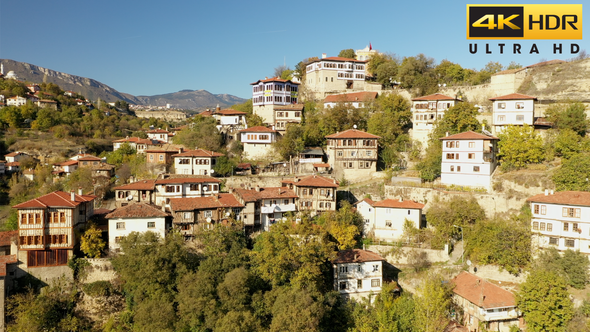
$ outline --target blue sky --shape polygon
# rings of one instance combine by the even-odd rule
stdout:
[[[558,3],[554,1],[489,2],[368,0],[364,1],[188,1],[173,0],[153,2],[130,0],[28,0],[0,0],[0,57],[24,62],[71,74],[95,79],[119,91],[136,95],[156,95],[187,89],[231,94],[245,98],[251,98],[250,82],[272,75],[274,68],[285,63],[292,68],[302,59],[320,55],[336,56],[342,48],[360,49],[371,43],[375,50],[394,53],[401,57],[423,53],[439,62],[444,58],[468,68],[480,69],[491,60],[507,65],[512,61],[527,65],[545,60],[573,58],[566,49],[574,42],[590,53],[590,36],[580,40],[546,41],[524,40],[488,41],[466,39],[466,4],[499,4]],[[510,46],[516,41],[522,45],[522,55],[500,54],[497,44],[503,42]],[[554,55],[551,48],[554,42],[564,43],[564,55]],[[479,54],[469,54],[469,42],[479,44]],[[540,54],[526,54],[532,43],[537,43]],[[490,43],[493,54],[487,54],[482,50],[486,42]],[[584,6],[584,16],[588,17],[589,6]]]

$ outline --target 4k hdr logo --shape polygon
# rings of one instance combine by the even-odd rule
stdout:
[[[467,39],[582,39],[582,5],[565,4],[567,5],[467,5]]]

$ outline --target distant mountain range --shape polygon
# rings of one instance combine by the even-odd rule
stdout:
[[[44,82],[57,84],[64,90],[70,90],[80,94],[93,101],[100,99],[109,102],[114,102],[118,100],[122,100],[132,104],[141,105],[164,106],[170,103],[171,107],[190,110],[196,110],[216,107],[218,105],[223,108],[239,103],[243,103],[246,99],[227,94],[212,94],[205,90],[184,90],[177,92],[152,96],[134,96],[130,94],[120,92],[96,80],[60,72],[30,64],[7,59],[0,59],[0,61],[3,65],[5,75],[10,71],[14,71],[20,80],[35,83],[40,83]]]

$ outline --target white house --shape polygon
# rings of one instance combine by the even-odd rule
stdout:
[[[457,318],[463,321],[466,327],[471,331],[479,331],[483,328],[488,331],[510,332],[512,324],[523,329],[524,323],[522,319],[522,315],[516,306],[515,296],[507,290],[470,273],[464,271],[452,280],[453,288],[453,300],[458,307],[462,308],[463,316]]]
[[[302,117],[304,109],[304,104],[288,104],[290,105],[278,106],[274,106],[274,129],[283,135],[286,130],[289,124],[298,124],[302,122]]]
[[[540,194],[526,199],[530,203],[533,216],[531,223],[531,227],[533,234],[533,245],[539,248],[545,248],[554,247],[561,251],[569,249],[574,250],[578,250],[582,253],[590,255],[590,192],[573,191],[555,192],[546,190],[544,194]]]
[[[512,94],[491,98],[490,99],[493,103],[493,115],[492,119],[493,127],[493,134],[500,134],[506,127],[512,125],[521,126],[525,124],[532,126],[534,123],[534,102],[538,98],[518,93],[512,93]]]
[[[371,85],[366,82],[367,60],[358,60],[349,58],[337,57],[325,57],[323,54],[321,59],[314,60],[306,65],[306,86],[316,99],[320,99],[329,94],[358,91],[381,90],[381,84],[375,84]]]
[[[497,165],[496,155],[498,138],[478,133],[471,131],[461,133],[440,138],[442,143],[441,183],[449,185],[476,187],[490,188],[492,175]]]
[[[166,218],[169,214],[154,206],[142,203],[138,203],[121,207],[106,215],[108,221],[109,249],[112,253],[120,250],[119,240],[133,232],[145,232],[149,231],[157,233],[163,239],[166,233]]]
[[[397,199],[387,199],[376,202],[366,198],[356,204],[358,212],[362,215],[365,222],[364,231],[365,236],[372,234],[376,240],[391,241],[397,241],[402,239],[405,221],[409,220],[415,228],[419,229],[425,227],[422,223],[422,211],[424,204],[419,203],[409,200]]]
[[[210,177],[192,177],[190,178],[169,178],[156,180],[155,185],[155,201],[156,205],[169,208],[170,199],[175,198],[198,197],[210,196],[219,193],[220,185],[220,180]]]
[[[167,142],[155,139],[145,139],[137,137],[126,137],[126,138],[113,141],[113,151],[118,150],[121,146],[125,144],[129,144],[132,148],[136,150],[137,153],[145,153],[147,149],[156,146],[161,146]]]
[[[370,103],[376,100],[379,92],[362,91],[364,92],[356,92],[352,93],[338,94],[328,95],[324,100],[324,107],[333,107],[339,103],[343,103],[354,108],[362,108],[366,106]]]
[[[76,170],[77,170],[78,166],[78,161],[76,160],[68,160],[63,162],[55,163],[52,166],[53,169],[52,174],[59,176],[68,176]]]
[[[411,134],[412,139],[415,140],[420,141],[425,148],[428,145],[429,135],[434,128],[435,121],[442,119],[447,109],[457,104],[461,100],[438,93],[412,99],[412,110],[413,121],[412,119],[413,126]]]
[[[6,105],[9,106],[18,106],[25,105],[27,101],[27,98],[19,96],[13,96],[15,97],[6,98]]]
[[[334,290],[338,291],[343,297],[358,299],[380,293],[383,282],[383,263],[384,259],[376,253],[367,250],[355,249],[350,249],[338,252],[337,258],[333,261],[334,281]]]
[[[277,140],[277,131],[263,126],[257,126],[249,128],[240,131],[240,139],[244,148],[243,152],[246,159],[251,159],[262,158],[272,151],[272,148],[271,144]]]
[[[174,133],[172,133],[166,130],[160,128],[148,131],[147,132],[148,138],[154,140],[158,140],[163,141],[166,143],[171,143],[171,140],[174,135]]]
[[[295,213],[299,210],[297,209],[298,195],[292,190],[285,187],[273,187],[261,188],[257,186],[255,189],[236,189],[232,191],[240,202],[245,206],[243,217],[244,226],[250,231],[256,231],[261,230],[268,231],[270,227],[277,220],[281,219],[289,213]]]
[[[274,108],[277,106],[283,106],[291,104],[297,104],[298,98],[299,83],[288,80],[284,80],[277,77],[274,78],[261,80],[251,83],[253,95],[252,100],[254,114],[261,116],[266,124],[270,125],[275,123],[274,114]]]
[[[189,150],[176,154],[172,155],[173,162],[174,164],[175,174],[209,175],[211,175],[218,157],[223,156],[223,154],[216,152],[200,149]]]

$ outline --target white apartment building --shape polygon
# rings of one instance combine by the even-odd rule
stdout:
[[[172,133],[166,130],[160,128],[148,131],[147,132],[148,138],[154,140],[159,140],[164,142],[165,143],[171,143],[172,138],[174,135],[174,133]]]
[[[200,149],[190,150],[179,153],[172,156],[175,172],[175,174],[207,175],[211,175],[218,157],[223,156],[223,154],[216,152]]]
[[[265,124],[269,124],[271,125],[275,123],[274,114],[274,108],[277,106],[283,106],[291,104],[297,104],[298,101],[299,83],[288,80],[284,80],[277,77],[269,79],[259,80],[251,84],[253,93],[252,104],[253,102],[253,112],[263,118]]]
[[[425,148],[428,145],[429,135],[434,128],[435,121],[442,119],[447,109],[457,104],[462,100],[437,93],[430,95],[412,99],[412,119],[413,126],[411,136],[413,140],[420,141]]]
[[[249,159],[264,158],[273,149],[271,144],[277,140],[277,131],[263,126],[256,126],[246,129],[240,131],[240,139],[243,145],[243,154],[244,158]]]
[[[381,201],[375,202],[367,198],[356,204],[357,210],[362,216],[365,222],[363,231],[365,236],[372,235],[376,240],[391,241],[397,241],[402,239],[405,221],[409,220],[416,229],[424,228],[422,221],[422,209],[426,205],[409,200],[398,199],[386,199]]]
[[[175,198],[183,198],[212,196],[219,193],[220,185],[220,180],[209,177],[197,177],[185,178],[181,177],[179,178],[169,178],[156,180],[155,185],[155,203],[157,206],[169,208],[170,199]]]
[[[475,187],[482,187],[489,190],[491,183],[491,177],[497,165],[497,143],[499,139],[495,137],[470,131],[461,133],[441,138],[442,144],[441,184]]]
[[[13,96],[15,97],[6,98],[6,105],[9,106],[21,106],[26,104],[27,100],[27,98],[19,96]]]
[[[380,293],[383,282],[383,263],[384,259],[376,253],[367,250],[355,249],[350,249],[338,252],[337,258],[333,261],[334,281],[334,290],[338,291],[344,298],[353,298],[357,300],[366,297]]]
[[[555,192],[546,190],[545,193],[531,197],[527,200],[531,205],[531,209],[533,216],[531,223],[531,227],[533,234],[533,245],[539,248],[545,248],[554,247],[561,251],[569,249],[574,250],[578,250],[582,253],[590,255],[590,192],[573,191]]]
[[[166,229],[166,218],[169,214],[154,206],[142,203],[138,203],[121,207],[106,215],[108,221],[109,249],[112,253],[120,250],[120,238],[127,236],[132,232],[139,232],[141,233],[149,231],[159,234],[161,239],[165,239]]]
[[[330,94],[359,91],[381,91],[381,84],[370,84],[366,82],[367,60],[360,60],[338,57],[323,57],[320,59],[314,60],[306,65],[306,86],[316,99],[321,99]]]
[[[516,126],[521,126],[526,124],[532,126],[534,123],[534,102],[538,98],[517,93],[512,93],[512,94],[491,98],[490,99],[493,103],[493,116],[492,120],[493,126],[493,134],[497,135],[503,131],[506,127],[511,125]]]

